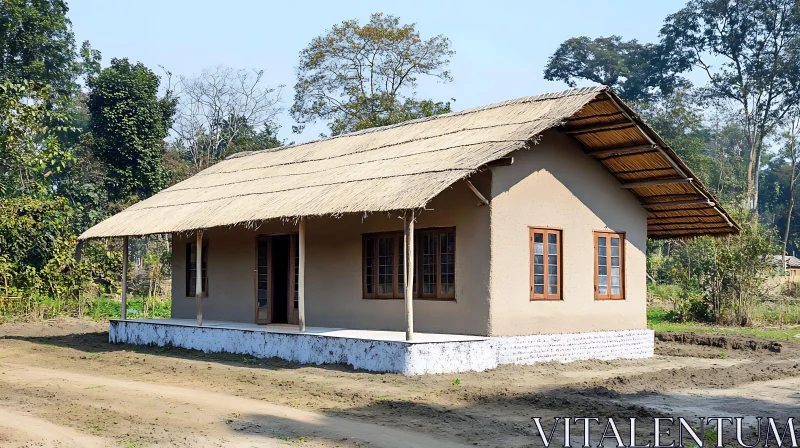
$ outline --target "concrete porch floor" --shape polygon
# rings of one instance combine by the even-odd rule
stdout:
[[[248,323],[221,321],[204,321],[202,328],[221,329],[283,334],[300,334],[312,336],[320,336],[375,341],[398,342],[404,342],[416,344],[423,343],[482,341],[490,338],[479,336],[415,332],[413,341],[405,341],[405,332],[399,331],[365,330],[318,327],[306,327],[305,333],[300,333],[296,326],[283,324],[271,325],[260,325],[252,323]],[[194,319],[181,319],[165,318],[163,319],[128,319],[128,322],[146,323],[162,325],[170,325],[188,327],[198,327]]]

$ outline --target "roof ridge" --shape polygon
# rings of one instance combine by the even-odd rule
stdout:
[[[287,145],[279,147],[252,151],[244,151],[230,155],[223,160],[226,160],[282,150],[339,138],[349,137],[371,133],[438,119],[468,114],[516,104],[564,98],[570,96],[581,95],[593,92],[601,92],[605,91],[609,88],[604,85],[585,87],[573,88],[566,90],[516,98],[474,107],[455,112],[414,119],[394,124],[379,127],[375,127],[338,135],[313,140],[306,142]]]

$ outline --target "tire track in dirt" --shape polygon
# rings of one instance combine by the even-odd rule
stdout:
[[[249,442],[258,437],[262,444],[275,435],[318,439],[342,443],[342,441],[365,443],[375,447],[398,448],[426,447],[437,448],[463,447],[467,445],[434,437],[417,431],[395,428],[322,414],[216,392],[202,391],[182,387],[136,381],[122,380],[87,374],[61,371],[2,362],[0,366],[0,382],[15,388],[46,388],[55,395],[54,401],[61,397],[120,412],[134,412],[145,420],[156,419],[163,428],[194,429],[201,438],[224,440],[226,446]]]
[[[638,404],[661,412],[684,416],[705,416],[728,415],[735,409],[737,414],[749,419],[748,424],[756,417],[773,417],[780,419],[795,417],[800,407],[800,378],[791,377],[768,381],[758,381],[728,389],[680,389],[664,393],[660,403],[647,396],[632,396],[627,398],[628,402]]]
[[[48,446],[68,448],[104,448],[114,445],[113,441],[104,438],[91,435],[83,434],[71,428],[54,424],[42,419],[13,412],[8,410],[0,409],[0,433],[4,429],[10,431],[3,441],[3,446],[29,446],[33,443],[37,446]]]

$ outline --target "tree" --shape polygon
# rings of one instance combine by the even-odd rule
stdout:
[[[27,81],[33,81],[37,90],[49,86],[55,96],[66,97],[78,89],[75,81],[81,70],[80,64],[76,64],[76,48],[70,20],[65,16],[69,9],[63,0],[3,0],[0,4],[0,79],[18,84]]]
[[[317,37],[300,53],[294,103],[290,111],[292,116],[301,125],[295,128],[295,132],[302,132],[303,124],[321,120],[330,120],[329,129],[333,135],[424,116],[425,112],[436,113],[450,110],[449,103],[427,102],[431,107],[426,109],[414,97],[413,89],[417,87],[419,78],[425,76],[450,83],[453,79],[447,68],[454,53],[448,39],[440,34],[424,41],[414,24],[401,25],[398,17],[377,13],[372,15],[369,23],[361,26],[357,20],[348,20],[334,26],[323,35]]]
[[[700,89],[707,101],[722,105],[734,104],[741,112],[741,119],[746,135],[749,154],[747,176],[747,206],[753,210],[758,211],[759,177],[765,140],[782,122],[789,111],[800,99],[800,10],[796,0],[692,0],[680,11],[667,17],[661,32],[661,44],[671,60],[670,66],[679,71],[696,67],[706,74],[709,83]]]
[[[713,132],[706,124],[701,111],[693,101],[690,92],[684,89],[678,89],[670,95],[665,95],[658,101],[652,103],[641,110],[641,115],[645,120],[678,154],[691,168],[704,184],[711,185],[720,162],[709,154],[709,141]]]
[[[763,175],[760,185],[760,220],[765,223],[769,223],[775,225],[782,236],[782,254],[790,254],[798,248],[796,239],[798,232],[796,220],[794,215],[797,211],[795,206],[797,182],[800,177],[800,142],[797,141],[800,130],[800,119],[793,110],[788,124],[776,141],[778,146],[773,158],[769,161]]]
[[[133,196],[146,198],[163,188],[168,178],[162,164],[166,138],[175,112],[176,102],[169,91],[162,99],[157,96],[160,78],[141,63],[133,65],[126,59],[112,59],[110,66],[102,70],[98,76],[89,78],[88,85],[91,90],[87,104],[91,117],[90,126],[96,155],[109,168],[106,184],[110,201],[127,200]]]
[[[234,70],[222,65],[203,71],[199,76],[191,78],[183,77],[179,80],[180,94],[180,106],[174,129],[177,135],[174,144],[189,156],[194,166],[195,173],[202,170],[234,151],[234,142],[249,132],[257,133],[267,129],[273,131],[277,129],[274,124],[275,118],[281,110],[279,106],[282,85],[276,89],[263,86],[264,70]]]
[[[407,98],[401,103],[399,103],[385,109],[385,113],[367,117],[354,123],[353,127],[348,131],[354,131],[376,127],[385,126],[419,118],[433,116],[451,112],[451,102],[435,102],[432,100],[417,100],[413,98]]]
[[[249,125],[242,127],[236,139],[232,140],[230,144],[225,151],[226,154],[232,154],[243,151],[256,151],[260,150],[280,147],[286,145],[285,140],[281,140],[276,136],[279,128],[278,124],[269,124],[264,126],[259,130]]]
[[[786,138],[785,153],[790,162],[790,172],[788,182],[789,197],[787,203],[786,223],[784,233],[782,244],[782,266],[785,270],[785,259],[795,199],[795,186],[797,181],[800,176],[800,170],[798,170],[798,144],[797,139],[800,126],[800,117],[796,117],[791,122],[790,127],[784,137]]]
[[[652,44],[642,44],[635,40],[625,41],[619,36],[614,35],[609,37],[601,37],[593,39],[584,36],[571,38],[563,42],[549,59],[544,72],[544,78],[553,81],[562,81],[571,87],[577,86],[576,80],[581,79],[612,87],[625,101],[651,101],[659,94],[670,95],[676,87],[687,87],[689,83],[674,72],[665,69],[666,60],[660,46]]]
[[[49,99],[49,91],[45,88],[37,89],[32,81],[15,84],[4,80],[0,85],[0,181],[0,196],[19,194],[32,194],[40,192],[51,175],[66,168],[73,158],[69,151],[63,150],[53,131],[71,128],[58,126],[51,130],[45,123],[63,121],[64,116],[45,107]]]
[[[747,216],[749,211],[730,209],[734,217],[741,225],[741,231],[739,235],[718,237],[704,236],[686,240],[671,241],[669,251],[664,255],[655,257],[650,253],[650,258],[660,258],[654,277],[680,285],[684,313],[697,320],[711,320],[717,324],[746,326],[753,324],[753,311],[757,301],[768,294],[771,287],[767,281],[772,274],[772,256],[779,250],[778,239],[774,228],[761,225]],[[648,244],[648,251],[656,249],[663,254],[663,246]]]

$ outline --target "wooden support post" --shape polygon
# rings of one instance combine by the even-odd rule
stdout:
[[[195,293],[196,315],[197,325],[202,327],[203,321],[203,302],[202,265],[203,234],[203,230],[198,230],[196,236],[196,284]]]
[[[298,313],[299,331],[303,333],[306,329],[305,316],[305,307],[304,303],[305,289],[304,285],[305,279],[305,258],[306,236],[306,219],[301,216],[299,223],[298,248],[298,270]]]
[[[404,294],[406,321],[406,340],[409,341],[413,340],[413,295],[414,273],[414,222],[415,214],[414,210],[408,210],[404,215],[404,226],[405,258]]]
[[[128,236],[123,236],[123,261],[122,272],[121,295],[121,320],[127,320],[127,285],[128,263]]]

